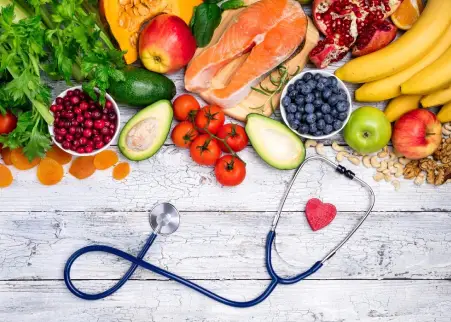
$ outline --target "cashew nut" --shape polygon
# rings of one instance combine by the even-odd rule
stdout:
[[[371,168],[371,159],[370,161],[371,157],[369,156],[364,156],[362,160],[363,165],[367,168]]]
[[[395,153],[391,152],[389,154],[389,160],[392,161],[397,161],[398,158]]]
[[[393,179],[392,184],[395,188],[395,189],[397,192],[400,188],[400,181],[396,180],[394,180]]]
[[[344,158],[349,156],[349,153],[345,151],[340,151],[342,152],[338,152],[336,156],[336,160],[339,162],[341,162],[345,159]]]
[[[442,134],[445,136],[450,136],[451,134],[451,130],[449,130],[445,127],[442,127]]]
[[[360,159],[358,157],[354,156],[349,156],[347,157],[350,162],[357,166],[361,165],[360,164]]]
[[[384,151],[382,151],[378,153],[377,156],[382,159],[387,157],[388,156],[388,152]]]
[[[382,172],[387,169],[388,164],[387,163],[386,161],[382,161],[381,163],[380,161],[380,167],[376,169],[378,170],[376,171]]]
[[[422,172],[415,178],[414,183],[417,185],[422,185],[424,183],[425,179],[425,174],[426,173]]]
[[[338,152],[344,151],[345,149],[344,147],[339,145],[335,140],[332,144],[333,151],[334,150]]]
[[[451,122],[447,122],[449,123],[445,123],[444,126],[447,130],[451,131]]]
[[[306,149],[310,148],[311,147],[316,147],[317,143],[315,140],[311,140],[310,139],[306,140],[304,145]]]
[[[374,168],[378,168],[380,165],[380,163],[378,159],[377,160],[377,156],[373,156],[372,158],[371,156],[370,162],[372,167]]]
[[[388,174],[384,174],[384,179],[386,182],[390,182],[392,179],[392,177]]]
[[[394,166],[397,170],[395,174],[393,175],[397,178],[401,177],[403,175],[403,171],[404,167],[402,164],[398,163],[397,162]]]
[[[410,161],[409,159],[402,157],[404,158],[400,158],[399,157],[398,162],[403,165],[407,165]]]
[[[378,182],[384,179],[384,175],[382,173],[378,172],[373,176],[373,179],[377,182]]]
[[[390,168],[394,166],[394,161],[393,160],[389,160],[388,163],[388,168]]]
[[[318,143],[315,148],[317,154],[324,156],[325,154],[324,146],[323,143]]]
[[[381,172],[386,175],[390,175],[391,173],[389,169],[386,169]]]
[[[397,172],[397,168],[396,168],[393,166],[389,167],[388,170],[389,170],[391,174],[396,174]]]

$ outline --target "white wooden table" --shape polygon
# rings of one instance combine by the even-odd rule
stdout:
[[[122,289],[110,298],[89,302],[74,297],[66,288],[63,279],[63,267],[68,257],[77,249],[89,244],[99,243],[114,246],[136,255],[149,233],[148,212],[157,203],[167,201],[173,203],[182,212],[181,227],[174,235],[159,238],[144,259],[193,280],[225,296],[238,300],[252,299],[270,282],[264,264],[264,242],[279,200],[294,171],[281,171],[268,167],[249,146],[241,155],[247,163],[248,174],[244,184],[235,188],[223,188],[216,183],[212,169],[195,165],[190,159],[188,152],[177,148],[168,140],[159,153],[149,160],[132,164],[132,173],[124,182],[115,182],[109,169],[81,182],[67,174],[58,186],[44,187],[37,183],[35,170],[14,172],[15,182],[11,187],[0,191],[0,321],[317,321],[451,321],[451,219],[450,184],[437,188],[429,185],[415,186],[412,181],[402,181],[401,191],[395,192],[393,186],[385,182],[377,183],[372,180],[373,170],[344,163],[374,187],[377,198],[374,212],[347,245],[321,270],[309,279],[293,286],[279,286],[266,301],[254,308],[234,309],[216,303],[182,286],[139,269]],[[364,190],[343,179],[338,179],[329,169],[311,165],[300,176],[285,207],[278,232],[277,247],[285,258],[290,258],[297,266],[309,267],[328,252],[359,219],[368,203]],[[77,285],[88,291],[97,292],[113,284],[130,265],[109,255],[88,255],[74,265],[73,274]],[[340,212],[328,228],[312,234],[307,224],[303,211],[305,202],[312,196],[334,203]],[[296,270],[279,262],[277,266],[283,274],[294,274]],[[124,123],[134,114],[135,110],[124,108],[121,115]],[[174,76],[179,93],[184,92],[180,73]],[[67,86],[62,82],[53,84],[55,96]],[[335,155],[328,141],[327,153],[332,159]]]

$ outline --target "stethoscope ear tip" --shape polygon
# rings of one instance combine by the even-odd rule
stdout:
[[[172,204],[168,203],[159,203],[150,211],[149,218],[150,225],[155,234],[162,235],[169,235],[175,232],[179,228],[180,224],[180,214],[176,208]]]

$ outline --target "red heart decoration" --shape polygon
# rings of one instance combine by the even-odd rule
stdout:
[[[308,201],[306,205],[305,213],[306,213],[307,220],[313,231],[316,231],[323,228],[331,223],[336,216],[337,211],[335,206],[328,203],[323,203],[320,199],[314,198]]]

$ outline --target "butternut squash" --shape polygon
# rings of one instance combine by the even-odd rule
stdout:
[[[111,32],[119,45],[120,49],[128,52],[123,56],[127,64],[132,64],[138,59],[138,50],[137,45],[139,34],[141,27],[144,22],[161,13],[168,13],[176,15],[183,19],[188,25],[190,21],[194,10],[194,7],[202,3],[202,0],[100,0],[99,6],[101,14],[108,24]]]

